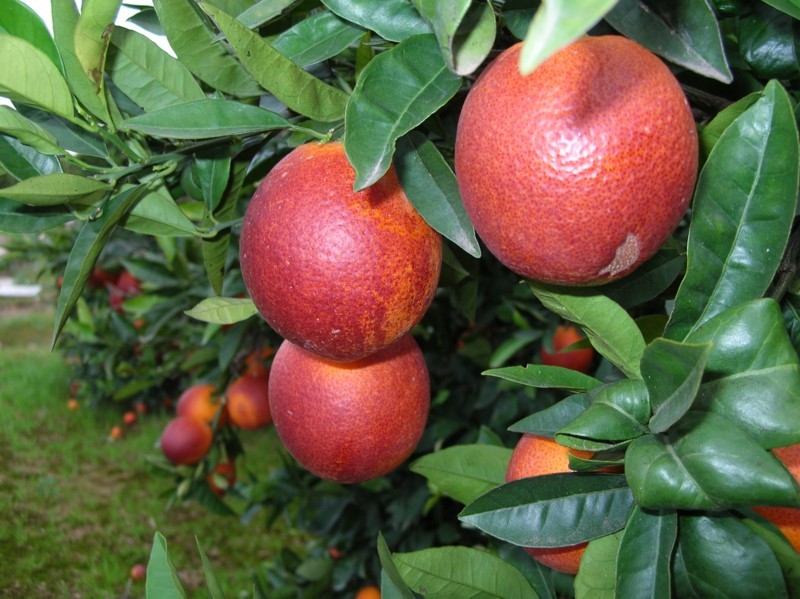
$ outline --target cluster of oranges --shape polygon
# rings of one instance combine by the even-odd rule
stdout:
[[[393,167],[372,187],[354,192],[355,174],[340,142],[301,145],[281,160],[262,181],[245,213],[240,242],[240,266],[249,295],[268,324],[285,339],[273,359],[269,387],[270,408],[278,435],[290,453],[307,469],[323,478],[342,483],[362,482],[384,475],[400,465],[415,449],[426,424],[430,398],[428,371],[421,351],[409,332],[423,317],[437,288],[442,258],[442,239],[415,210],[403,192]]]

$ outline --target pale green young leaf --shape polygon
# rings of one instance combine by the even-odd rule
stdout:
[[[58,51],[47,27],[40,16],[30,7],[20,0],[0,0],[0,31],[24,39],[47,55],[60,72],[64,75],[64,68]]]
[[[0,132],[12,137],[44,154],[51,155],[64,154],[63,150],[58,147],[56,139],[52,135],[37,124],[23,116],[17,111],[5,106],[0,106]]]
[[[75,54],[84,72],[95,85],[98,90],[104,88],[103,75],[106,54],[117,13],[121,4],[121,0],[83,0],[81,7],[81,13],[76,24],[73,35]]]
[[[184,311],[187,315],[200,321],[217,324],[233,324],[247,319],[259,312],[250,298],[211,297],[203,300],[189,310]]]
[[[146,592],[148,597],[163,599],[186,599],[186,593],[182,586],[173,563],[168,553],[166,540],[160,532],[155,532],[153,544],[147,569],[146,582]]]

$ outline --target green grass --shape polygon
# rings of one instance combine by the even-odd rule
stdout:
[[[107,436],[112,425],[121,423],[121,410],[107,403],[95,410],[84,405],[75,412],[66,408],[71,373],[62,356],[45,350],[52,322],[50,315],[34,315],[10,325],[5,317],[0,324],[0,498],[0,595],[10,598],[91,597],[144,597],[144,583],[133,583],[127,575],[135,563],[147,563],[154,533],[160,530],[168,540],[171,557],[190,596],[205,596],[201,560],[195,544],[195,535],[201,541],[229,598],[251,589],[248,571],[289,544],[297,548],[304,540],[290,530],[265,530],[256,517],[245,529],[237,519],[213,515],[194,503],[179,504],[166,511],[165,493],[172,491],[172,481],[149,472],[145,457],[159,455],[155,444],[170,416],[163,414],[146,415],[117,442]],[[244,435],[250,469],[263,472],[277,462],[278,441],[272,430]]]

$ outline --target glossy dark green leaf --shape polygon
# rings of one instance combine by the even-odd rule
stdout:
[[[256,314],[258,311],[252,301],[248,298],[211,297],[203,300],[189,310],[185,310],[185,314],[200,321],[218,324],[233,324],[247,319]]]
[[[54,39],[63,63],[67,81],[70,88],[81,103],[96,117],[107,124],[112,122],[103,86],[99,87],[85,72],[76,54],[74,36],[79,19],[79,15],[74,0],[63,0],[59,2],[51,2],[53,29]]]
[[[224,599],[224,593],[220,585],[211,563],[198,538],[195,537],[196,544],[201,557],[207,590],[208,590],[211,599]]]
[[[68,258],[63,277],[63,282],[57,302],[52,340],[54,346],[73,308],[78,300],[97,259],[116,227],[146,191],[145,186],[127,188],[114,196],[106,203],[98,217],[85,223],[79,232]]]
[[[42,232],[59,226],[71,221],[75,218],[66,208],[58,206],[54,207],[37,207],[29,206],[13,201],[0,198],[0,233],[23,233],[28,234]]]
[[[224,229],[212,238],[204,238],[202,244],[202,256],[207,276],[212,288],[217,295],[221,295],[225,268],[231,241],[231,234],[230,229]],[[228,186],[216,210],[212,213],[206,209],[203,221],[204,226],[209,227],[215,222],[224,222],[229,221],[236,217],[239,198],[246,173],[247,162],[234,163]]]
[[[197,234],[197,228],[175,202],[166,187],[162,186],[142,197],[124,220],[123,225],[128,230],[147,235],[160,236],[189,236]]]
[[[685,256],[676,250],[662,249],[632,273],[611,283],[602,286],[597,289],[623,307],[627,309],[643,304],[655,298],[669,289],[683,271],[685,264]]]
[[[727,62],[720,29],[713,8],[708,0],[680,0],[669,2],[659,2],[655,0],[620,0],[615,9],[606,15],[606,20],[616,29],[624,35],[639,42],[652,51],[668,60],[704,76],[727,83],[731,82],[733,77]]]
[[[432,597],[475,597],[505,599],[537,599],[537,595],[520,572],[497,556],[483,550],[456,546],[425,549],[409,553],[394,553],[393,559],[401,576],[411,590]]]
[[[377,541],[377,551],[382,568],[382,581],[381,588],[382,594],[388,591],[400,599],[414,599],[414,595],[404,581],[394,561],[391,553],[381,532],[379,531]]]
[[[335,56],[358,41],[365,34],[363,29],[341,19],[327,10],[316,13],[285,31],[272,41],[272,45],[275,49],[298,65],[304,68]]]
[[[702,156],[706,159],[724,131],[729,126],[761,97],[761,92],[754,92],[741,98],[721,111],[708,123],[703,128],[700,132],[699,139]]]
[[[528,74],[551,55],[583,35],[599,21],[617,4],[618,0],[551,0],[540,5],[532,20],[524,40],[520,61],[520,70],[523,75]]]
[[[625,465],[626,477],[640,507],[654,509],[720,509],[732,506],[749,505],[777,505],[800,506],[800,487],[780,462],[745,433],[725,419],[714,414],[691,411],[666,433],[661,435],[648,435],[635,440],[627,449]]]
[[[126,120],[121,127],[156,136],[177,139],[202,139],[220,137],[239,136],[266,131],[292,127],[288,121],[276,114],[255,106],[228,100],[206,99],[171,106],[152,112],[140,115]]]
[[[607,535],[622,529],[634,499],[625,482],[625,477],[617,475],[552,474],[533,478],[522,479],[505,484],[483,495],[464,509],[459,516],[460,520],[502,540],[525,547],[559,547],[573,545]]]
[[[102,138],[87,131],[69,122],[64,119],[46,111],[22,105],[17,107],[20,114],[24,116],[49,133],[56,141],[58,147],[68,151],[100,158],[108,160],[109,153]]]
[[[119,27],[114,30],[111,40],[112,45],[109,51],[107,69],[115,85],[132,100],[148,112],[183,102],[206,99],[204,93],[189,71],[179,62],[146,37],[136,32]]]
[[[19,0],[0,0],[0,31],[24,39],[48,56],[55,66],[64,74],[63,65],[55,44],[45,24],[37,13],[30,7]]]
[[[498,556],[512,565],[523,574],[540,599],[557,599],[553,576],[554,571],[534,559],[520,547],[506,543],[502,543],[498,549]]]
[[[459,75],[468,75],[475,71],[484,61],[494,45],[496,30],[495,14],[491,2],[481,0],[474,2],[470,0],[452,0],[448,2],[440,2],[436,0],[410,0],[422,17],[429,22],[439,42],[441,52],[449,69]]]
[[[800,19],[800,3],[796,0],[764,0],[764,2],[792,16],[796,19]]]
[[[154,5],[167,38],[179,61],[196,76],[214,89],[237,96],[254,96],[261,95],[262,91],[242,65],[219,43],[214,43],[215,36],[194,0],[154,0]]]
[[[756,3],[751,13],[738,19],[738,29],[737,34],[739,50],[742,56],[757,76],[764,78],[791,79],[800,75],[800,65],[798,61],[797,44],[800,40],[795,32],[794,19],[785,13],[760,3]]]
[[[770,284],[780,262],[796,208],[800,157],[797,128],[790,99],[778,82],[768,83],[761,98],[726,129],[715,146],[699,176],[695,197],[687,251],[687,273],[679,288],[665,337],[682,340],[705,321],[729,307],[761,296]]]
[[[84,71],[99,90],[104,86],[103,79],[104,66],[111,35],[119,8],[122,0],[83,0],[81,7],[81,13],[76,24],[73,37],[75,54]]]
[[[241,62],[259,84],[292,110],[312,119],[327,122],[341,119],[344,113],[348,97],[346,93],[326,83],[301,68],[279,52],[257,34],[251,31],[234,18],[209,6],[203,5],[236,51]]]
[[[767,449],[800,442],[800,362],[796,351],[787,333],[779,304],[770,298],[745,303],[730,309],[711,319],[686,339],[693,343],[712,343],[712,348],[706,369],[706,375],[693,409],[710,411],[730,420]]]
[[[0,135],[0,166],[10,175],[19,181],[30,178],[35,176],[62,172],[62,168],[58,159],[52,156],[44,154],[33,148],[22,143],[14,137]]]
[[[410,465],[410,470],[425,477],[439,492],[464,504],[468,504],[484,493],[503,483],[512,451],[511,449],[489,445],[457,445],[420,457]]]
[[[231,156],[229,147],[225,147],[197,154],[192,163],[193,178],[199,186],[207,210],[214,212],[222,198],[229,180],[231,165]]]
[[[749,517],[742,518],[741,522],[752,532],[761,538],[772,550],[781,567],[790,597],[800,597],[800,555],[791,544],[774,525],[752,510],[747,510]]]
[[[491,376],[528,386],[539,388],[555,388],[572,391],[585,391],[602,384],[598,379],[571,369],[554,366],[532,364],[524,367],[515,366],[486,370],[482,374],[486,376]]]
[[[645,347],[644,339],[635,322],[624,309],[606,296],[597,294],[593,289],[559,288],[537,283],[530,283],[531,289],[544,306],[565,319],[580,325],[596,350],[629,377],[641,378],[639,366]]]
[[[641,364],[642,375],[649,394],[652,415],[648,425],[651,432],[660,433],[665,431],[682,417],[692,406],[703,376],[704,369],[711,349],[711,344],[684,344],[660,338],[652,342],[645,350]]]
[[[419,14],[409,0],[382,0],[378,2],[371,0],[323,0],[323,4],[330,10],[342,18],[375,32],[386,40],[399,42],[418,34],[433,33],[430,25]]]
[[[0,56],[3,56],[4,68],[0,70],[0,95],[8,98],[16,103],[32,104],[68,118],[73,118],[74,109],[71,93],[63,76],[47,55],[27,41],[7,34],[0,34]]]
[[[576,418],[589,407],[590,401],[585,393],[575,393],[549,407],[528,416],[510,426],[508,430],[520,433],[527,433],[554,438],[557,431],[566,426]]]
[[[557,442],[576,449],[595,450],[602,449],[606,446],[633,439],[647,433],[646,423],[650,417],[650,409],[647,388],[642,381],[634,379],[625,379],[594,388],[587,393],[590,403],[589,407],[557,432],[555,438]]]
[[[146,581],[146,591],[148,597],[157,597],[167,599],[186,599],[186,594],[181,584],[176,570],[168,553],[166,540],[161,533],[156,532],[147,568]]]
[[[411,203],[429,225],[475,258],[479,258],[481,253],[474,229],[464,208],[454,173],[433,143],[422,136],[409,135],[398,139],[394,164],[403,189]]]
[[[579,570],[574,581],[575,599],[614,599],[619,596],[616,592],[615,566],[622,533],[618,532],[591,541],[586,548],[581,559]]]
[[[780,567],[774,554],[766,543],[737,519],[728,515],[686,515],[681,516],[679,522],[680,533],[674,560],[674,584],[675,596],[690,599],[697,597],[718,597],[728,599],[751,599],[758,597],[778,599],[788,597]]]
[[[82,198],[108,189],[107,183],[77,175],[62,173],[35,176],[0,190],[1,197],[34,206],[50,206],[62,204]]]
[[[678,533],[678,517],[676,512],[655,512],[645,511],[634,505],[623,532],[616,561],[616,588],[619,597],[636,597],[652,599],[670,599],[671,560]]]
[[[409,38],[373,59],[361,73],[346,109],[344,146],[349,160],[356,172],[355,190],[367,188],[380,179],[390,167],[396,141],[421,123],[442,106],[458,91],[462,79],[448,70],[442,59],[435,36],[423,35]]]

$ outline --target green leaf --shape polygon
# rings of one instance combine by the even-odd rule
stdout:
[[[606,15],[606,20],[622,34],[640,43],[655,53],[674,63],[707,77],[729,84],[733,79],[725,54],[722,37],[713,7],[707,0],[679,0],[665,3],[652,0],[619,0],[615,8]]]
[[[148,112],[184,102],[206,99],[204,93],[189,71],[179,62],[146,37],[136,32],[122,28],[116,28],[112,36],[107,65],[108,71],[115,85],[132,100]]]
[[[645,347],[644,339],[637,325],[624,309],[604,295],[595,295],[591,289],[575,289],[559,288],[537,283],[530,283],[531,289],[544,306],[562,317],[581,326],[595,349],[628,376],[634,378],[641,378],[639,366]]]
[[[191,236],[197,234],[197,228],[176,203],[165,186],[161,186],[155,190],[145,195],[135,206],[124,221],[123,226],[128,230],[147,235],[170,236]]]
[[[699,176],[695,197],[687,251],[687,273],[677,292],[674,308],[664,336],[681,341],[711,317],[734,305],[763,296],[778,268],[796,210],[800,153],[797,128],[790,99],[779,83],[773,81],[768,84],[761,98],[726,129],[715,146]]]
[[[254,29],[279,17],[284,13],[291,9],[294,5],[298,4],[299,0],[262,0],[257,2],[244,11],[237,15],[237,19],[243,24],[250,29]],[[235,14],[231,11],[225,11],[229,14]]]
[[[737,39],[740,53],[756,75],[762,78],[792,79],[800,75],[795,37],[794,20],[791,16],[763,4],[759,3],[753,6],[753,12],[738,19]]]
[[[0,34],[0,56],[3,56],[4,68],[0,70],[0,95],[4,96],[16,103],[32,104],[68,118],[73,118],[74,108],[69,88],[63,76],[47,55],[25,40],[6,34]]]
[[[54,137],[59,147],[63,150],[97,157],[108,161],[109,153],[102,139],[96,135],[92,134],[60,117],[46,111],[23,105],[17,107],[20,114],[31,120]]]
[[[771,548],[782,569],[789,592],[790,597],[800,597],[800,555],[786,538],[781,534],[779,530],[754,511],[749,510],[751,518],[742,518],[741,523],[758,536]]]
[[[616,594],[615,566],[617,561],[617,553],[620,545],[621,533],[617,532],[594,540],[589,543],[581,559],[579,570],[574,582],[575,592],[575,599],[614,599],[618,596],[625,596]]]
[[[382,0],[378,2],[371,0],[323,0],[323,4],[334,13],[346,20],[375,32],[386,40],[400,42],[415,35],[424,34],[433,32],[430,25],[421,17],[409,0]]]
[[[606,13],[614,7],[618,0],[549,0],[542,3],[534,16],[526,35],[520,57],[520,70],[523,75],[527,75],[550,56],[580,37],[601,20]]]
[[[64,224],[75,219],[71,212],[62,207],[32,207],[13,201],[0,198],[0,232],[7,233],[23,233],[28,234],[42,232]]]
[[[439,42],[441,52],[449,69],[459,75],[468,75],[477,69],[491,51],[495,41],[496,27],[494,11],[490,1],[479,1],[473,4],[472,0],[455,0],[448,2],[439,2],[435,0],[411,0],[418,11],[430,24]]]
[[[364,34],[364,30],[345,21],[328,11],[321,11],[310,16],[282,33],[272,41],[272,46],[278,51],[296,64],[304,68],[320,62],[337,55],[360,39]]]
[[[568,473],[546,475],[507,483],[483,495],[464,509],[459,516],[460,520],[502,540],[525,547],[560,547],[574,545],[607,535],[622,529],[633,500],[632,492],[626,485],[624,476],[599,474],[589,475]]]
[[[64,68],[56,46],[46,26],[38,14],[26,4],[18,0],[0,0],[0,31],[24,39],[48,56],[61,73],[64,74]]]
[[[279,52],[257,34],[232,17],[205,4],[204,9],[211,15],[237,53],[240,61],[262,87],[291,109],[309,118],[325,122],[335,121],[341,119],[349,96],[339,89],[331,86],[307,72]]]
[[[683,344],[660,338],[652,342],[645,350],[641,364],[642,376],[649,392],[650,404],[653,414],[648,425],[652,433],[660,433],[665,431],[682,417],[691,407],[700,384],[711,347],[711,343],[700,345]]]
[[[382,594],[387,590],[391,591],[400,599],[414,599],[414,595],[405,583],[394,561],[391,553],[381,532],[379,530],[377,541],[377,550],[382,569],[382,583],[381,588]]]
[[[81,13],[74,30],[74,46],[75,54],[85,73],[98,89],[103,89],[103,76],[106,54],[117,13],[121,4],[121,0],[83,0],[81,7]]]
[[[578,393],[570,396],[545,409],[528,416],[510,426],[509,430],[513,432],[526,433],[553,438],[558,431],[569,424],[589,407],[590,402],[586,394]]]
[[[390,167],[397,139],[420,124],[449,100],[460,89],[461,79],[448,70],[438,49],[436,38],[432,35],[422,35],[408,38],[393,48],[376,56],[362,71],[349,102],[345,116],[345,132],[344,145],[349,160],[356,172],[355,189],[360,190],[370,186],[381,178]]]
[[[585,391],[602,384],[598,379],[580,372],[570,369],[556,366],[536,365],[532,364],[524,367],[516,366],[486,370],[482,374],[486,376],[491,376],[528,386],[539,388],[554,388],[572,391]]]
[[[196,76],[214,89],[240,97],[257,96],[263,93],[242,65],[220,44],[214,41],[215,36],[194,0],[154,0],[153,3],[169,43],[181,63]]]
[[[96,117],[107,124],[112,122],[103,86],[99,88],[94,81],[85,72],[76,54],[74,34],[79,20],[79,14],[76,8],[74,0],[62,0],[58,2],[51,2],[53,29],[54,39],[63,62],[67,81],[70,88],[81,103]]]
[[[288,121],[276,114],[258,107],[228,100],[206,99],[166,107],[159,110],[127,119],[119,128],[128,129],[155,136],[177,139],[203,139],[221,137],[238,136],[292,127]]]
[[[146,575],[146,592],[148,597],[156,597],[166,599],[186,599],[186,594],[179,580],[176,570],[168,553],[166,540],[160,532],[156,532],[154,538]]]
[[[706,159],[724,131],[740,116],[761,97],[761,92],[755,92],[747,95],[734,102],[718,113],[711,121],[706,124],[700,132],[699,138],[701,153]]]
[[[674,559],[674,588],[676,597],[723,597],[727,599],[751,599],[755,597],[766,597],[778,599],[788,597],[779,564],[770,547],[757,535],[735,518],[727,515],[714,516],[685,514],[679,518],[680,534]]]
[[[693,408],[713,412],[731,421],[767,449],[789,445],[800,442],[800,359],[786,331],[780,307],[773,299],[762,299],[741,304],[714,317],[687,338],[692,343],[711,343],[712,347],[706,368],[706,374]]]
[[[511,449],[489,445],[457,445],[437,451],[419,458],[410,465],[410,470],[425,477],[439,492],[464,504],[468,504],[484,493],[505,482],[505,476],[512,451]]]
[[[625,463],[626,477],[640,507],[654,509],[720,509],[733,506],[752,505],[777,505],[800,506],[800,487],[778,460],[733,424],[714,414],[690,411],[665,434],[644,436],[634,441],[627,449]]]
[[[215,574],[211,563],[198,538],[195,535],[195,540],[202,560],[204,573],[206,582],[206,586],[212,599],[224,599],[224,594]]]
[[[534,559],[521,548],[507,543],[502,543],[498,549],[498,556],[508,563],[512,565],[523,574],[540,599],[557,599],[557,596],[553,579],[554,571]]]
[[[442,547],[426,549],[409,553],[394,553],[393,559],[403,579],[411,589],[428,597],[473,597],[507,599],[534,599],[538,597],[523,575],[516,568],[489,552],[467,547]]]
[[[191,317],[204,322],[219,324],[233,324],[247,319],[254,315],[258,312],[252,301],[248,298],[211,297],[202,300],[190,310],[186,310],[184,313]]]
[[[114,196],[106,203],[98,217],[85,223],[79,232],[66,263],[63,282],[59,295],[55,313],[55,320],[52,338],[52,346],[54,346],[73,308],[78,300],[97,259],[116,227],[146,191],[145,186],[127,188]]]
[[[0,132],[15,138],[24,144],[31,147],[40,152],[47,155],[64,154],[58,146],[55,138],[41,127],[8,106],[0,106]]]
[[[205,267],[207,276],[212,288],[217,295],[221,295],[225,268],[231,239],[230,229],[224,229],[212,238],[204,238],[202,245],[203,262]],[[217,209],[212,213],[206,209],[203,220],[203,226],[210,227],[214,221],[221,222],[229,221],[236,217],[239,197],[241,192],[247,170],[248,162],[239,162],[234,165],[226,191]]]
[[[229,147],[221,147],[196,154],[191,166],[193,179],[199,187],[207,210],[213,212],[219,205],[229,180],[231,164],[231,152]]]
[[[62,172],[61,164],[57,158],[44,154],[33,148],[22,143],[14,137],[0,136],[0,166],[10,175],[19,181],[30,178],[35,176]]]
[[[464,208],[454,173],[431,141],[413,134],[399,138],[394,163],[401,184],[410,202],[431,227],[453,242],[466,252],[476,258],[480,257],[481,251],[472,225]]]
[[[619,381],[594,388],[587,393],[590,406],[556,433],[555,440],[561,444],[578,449],[597,451],[618,443],[639,437],[647,432],[646,422],[650,416],[650,407],[646,385],[640,380],[623,379]]]
[[[502,16],[506,26],[512,35],[519,40],[524,40],[531,22],[540,3],[538,0],[506,0],[503,4],[501,10]]]
[[[34,206],[51,206],[70,202],[108,189],[108,184],[100,181],[76,175],[63,173],[54,173],[45,175],[35,176],[0,190],[0,196],[22,203]]]
[[[796,19],[800,19],[800,4],[795,0],[764,0],[764,2],[792,16]]]
[[[652,599],[670,599],[671,560],[678,533],[678,515],[674,512],[655,512],[645,511],[634,505],[622,535],[616,560],[616,588],[619,597],[646,597]]]

